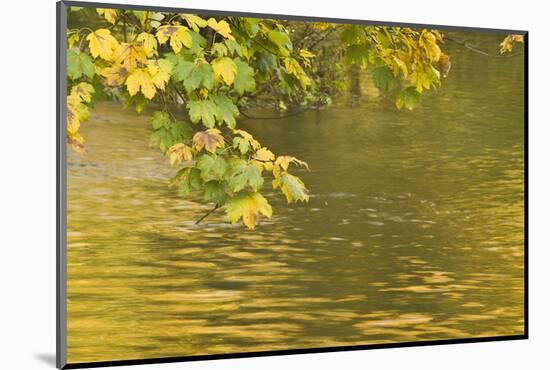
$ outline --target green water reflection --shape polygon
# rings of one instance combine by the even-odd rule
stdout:
[[[429,94],[415,112],[397,112],[383,96],[378,96],[366,79],[361,85],[361,95],[339,101],[330,109],[309,112],[283,120],[243,120],[240,124],[277,153],[289,153],[307,161],[312,171],[298,173],[312,192],[309,204],[287,207],[281,195],[265,190],[274,208],[274,217],[253,231],[224,223],[223,213],[213,214],[202,226],[193,224],[209,207],[178,197],[166,184],[173,171],[155,148],[148,147],[149,119],[110,103],[99,104],[82,130],[89,153],[85,156],[68,153],[68,362],[79,362],[425,340],[523,334],[523,174],[523,55],[507,58],[489,58],[448,45],[447,49],[453,57],[453,69],[438,94]],[[476,36],[484,42],[498,44],[499,37]]]

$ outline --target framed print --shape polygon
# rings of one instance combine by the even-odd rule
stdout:
[[[87,367],[520,339],[527,339],[527,31],[479,28],[222,11],[64,1],[58,3],[57,185],[57,364],[59,368]]]

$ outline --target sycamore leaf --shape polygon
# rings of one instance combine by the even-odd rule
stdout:
[[[166,57],[173,65],[172,73],[171,77],[174,82],[180,82],[186,80],[195,65],[192,61],[186,60],[182,54],[175,54],[169,53]]]
[[[179,53],[183,46],[191,48],[193,44],[193,39],[187,27],[179,25],[166,25],[158,28],[156,33],[156,37],[161,45],[170,39],[170,45],[175,53]]]
[[[94,87],[91,84],[82,82],[77,85],[75,85],[71,90],[71,94],[69,95],[78,97],[81,101],[89,103],[91,100],[92,95],[95,91]]]
[[[167,154],[169,157],[169,161],[170,165],[178,164],[184,161],[190,161],[194,158],[190,147],[182,143],[178,143],[168,148]]]
[[[416,88],[411,86],[401,91],[398,95],[396,99],[396,106],[399,110],[405,107],[409,110],[413,110],[415,106],[419,104],[421,99],[421,95],[416,89]]]
[[[129,73],[128,67],[118,64],[108,67],[101,70],[100,74],[106,78],[105,83],[108,86],[119,86],[123,84],[125,80]]]
[[[73,80],[78,79],[84,75],[89,78],[93,77],[95,73],[95,68],[93,64],[92,60],[88,54],[73,50],[72,48],[67,51],[67,76]]]
[[[245,131],[240,129],[238,129],[233,131],[234,134],[236,134],[240,135],[243,139],[247,141],[252,149],[256,151],[256,150],[260,149],[261,145],[258,141],[254,139],[252,135]]]
[[[172,66],[171,62],[166,59],[160,59],[156,60],[149,60],[147,63],[147,67],[152,78],[152,80],[156,87],[161,90],[164,90],[166,84],[170,78],[170,75],[172,70]]]
[[[196,32],[199,32],[199,28],[203,28],[207,26],[207,21],[200,17],[196,15],[190,14],[182,14],[180,15],[184,18],[191,29]]]
[[[224,37],[224,38],[233,40],[234,38],[231,34],[231,30],[229,24],[224,20],[217,22],[214,18],[210,18],[207,22],[208,26],[218,33]]]
[[[204,185],[204,189],[203,200],[206,202],[212,202],[219,206],[225,203],[227,197],[226,190],[226,182],[213,180],[208,182]]]
[[[236,158],[230,162],[228,186],[231,191],[236,193],[242,190],[247,186],[248,186],[255,191],[260,191],[264,181],[259,168],[255,165],[239,158]]]
[[[223,179],[228,166],[227,162],[221,157],[214,154],[204,154],[199,157],[196,163],[196,168],[200,170],[200,175],[201,179],[205,181],[214,180],[221,180]]]
[[[272,215],[272,208],[264,197],[259,192],[242,192],[230,198],[227,203],[226,213],[230,222],[234,224],[242,218],[244,224],[250,229],[254,229],[256,226],[258,218],[260,214],[270,219]]]
[[[239,114],[239,111],[237,107],[230,98],[224,95],[212,95],[212,98],[216,106],[216,117],[219,123],[224,122],[228,125],[227,126],[233,129],[236,125],[236,118]]]
[[[243,47],[240,43],[235,40],[226,39],[225,42],[226,47],[227,45],[228,52],[232,55],[236,54],[240,56],[243,56]]]
[[[512,51],[514,42],[524,43],[524,39],[523,35],[520,35],[508,34],[500,44],[500,53],[503,54],[507,52],[511,52]]]
[[[193,146],[197,151],[201,151],[203,147],[204,148],[211,153],[215,153],[216,149],[225,147],[224,137],[221,135],[221,131],[215,128],[212,128],[205,131],[201,131],[196,133],[193,137]]]
[[[157,39],[151,34],[147,32],[141,32],[136,39],[136,40],[142,47],[147,57],[150,58],[156,55],[158,55],[157,48]]]
[[[236,92],[240,95],[242,95],[246,92],[252,92],[256,89],[256,85],[254,77],[254,69],[245,62],[238,58],[234,60],[236,67],[237,72],[233,83],[234,88]]]
[[[143,64],[147,63],[147,54],[144,48],[138,44],[122,43],[116,49],[113,54],[113,62],[116,64],[120,64],[128,66],[129,68],[133,68],[138,66],[138,64]]]
[[[195,123],[202,121],[203,125],[208,128],[211,128],[215,126],[216,120],[215,116],[217,111],[217,107],[212,100],[209,99],[205,100],[193,100],[188,102],[187,107],[189,110],[189,115],[192,122]]]
[[[220,57],[215,59],[212,63],[212,68],[217,79],[218,78],[222,78],[225,83],[229,86],[234,82],[235,76],[237,72],[237,67],[234,61],[227,57]]]
[[[249,151],[250,147],[250,145],[248,141],[241,137],[234,137],[233,140],[233,147],[234,149],[238,149],[243,155],[247,153]]]
[[[284,171],[288,170],[289,165],[292,163],[304,167],[309,170],[309,167],[307,163],[292,156],[288,156],[284,155],[285,156],[280,156],[276,158],[275,164],[276,166],[280,166]]]
[[[389,68],[384,66],[385,67],[380,67],[376,68],[373,72],[373,78],[375,86],[381,90],[388,91],[392,89],[396,83],[395,77]]]
[[[273,188],[280,188],[285,196],[288,203],[296,202],[300,201],[305,202],[309,202],[309,197],[308,192],[303,182],[299,178],[288,173],[284,172],[273,180]]]
[[[203,183],[200,177],[200,172],[197,168],[185,167],[178,171],[175,177],[171,181],[169,186],[178,186],[178,192],[181,196],[185,196],[193,191],[198,190],[202,187]]]
[[[86,39],[89,43],[90,53],[95,58],[99,57],[107,61],[112,60],[113,54],[115,50],[119,47],[118,41],[112,36],[109,30],[105,29],[99,29],[87,35]]]
[[[267,161],[271,161],[275,159],[275,155],[269,150],[267,148],[263,147],[257,151],[256,152],[252,157],[254,159],[262,162]]]
[[[103,8],[96,8],[96,12],[100,15],[104,16],[108,23],[115,24],[117,16],[117,13],[115,9]]]
[[[362,69],[366,69],[368,64],[369,54],[369,50],[367,45],[359,44],[349,45],[346,49],[346,61],[351,64],[355,64]]]
[[[68,49],[74,48],[72,47],[80,40],[80,36],[78,32],[77,34],[76,32],[71,34],[67,37]]]
[[[80,83],[72,88],[70,93],[67,97],[67,136],[68,142],[77,152],[82,153],[84,152],[83,139],[79,132],[81,121],[88,119],[89,113],[88,107],[83,103],[90,103],[94,89],[92,85],[87,83]]]
[[[439,46],[437,44],[437,40],[435,35],[429,31],[423,30],[419,39],[419,44],[425,51],[427,56],[431,61],[436,62],[438,61],[441,55],[441,51]]]
[[[299,51],[299,55],[303,58],[308,59],[315,57],[315,54],[305,49],[300,49]]]
[[[165,86],[169,79],[172,66],[170,62],[164,58],[160,60],[149,60],[146,68],[137,68],[130,73],[126,80],[126,84],[129,94],[133,97],[140,89],[142,93],[147,99],[152,99],[155,95],[157,89],[164,90]]]
[[[302,88],[305,88],[312,83],[309,78],[297,60],[291,57],[284,58],[285,67],[288,73],[295,76],[301,84]]]
[[[211,49],[212,53],[219,57],[222,57],[227,55],[228,54],[228,50],[225,44],[221,43],[216,43],[212,45]]]

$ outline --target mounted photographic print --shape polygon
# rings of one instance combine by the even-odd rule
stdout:
[[[75,2],[58,2],[58,302],[57,365],[65,368],[334,351],[527,338],[526,191],[527,147],[527,32],[261,14]]]

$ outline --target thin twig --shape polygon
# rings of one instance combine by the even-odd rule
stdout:
[[[197,225],[212,213],[219,208],[219,205],[216,204],[214,208],[210,210],[194,223]]]

